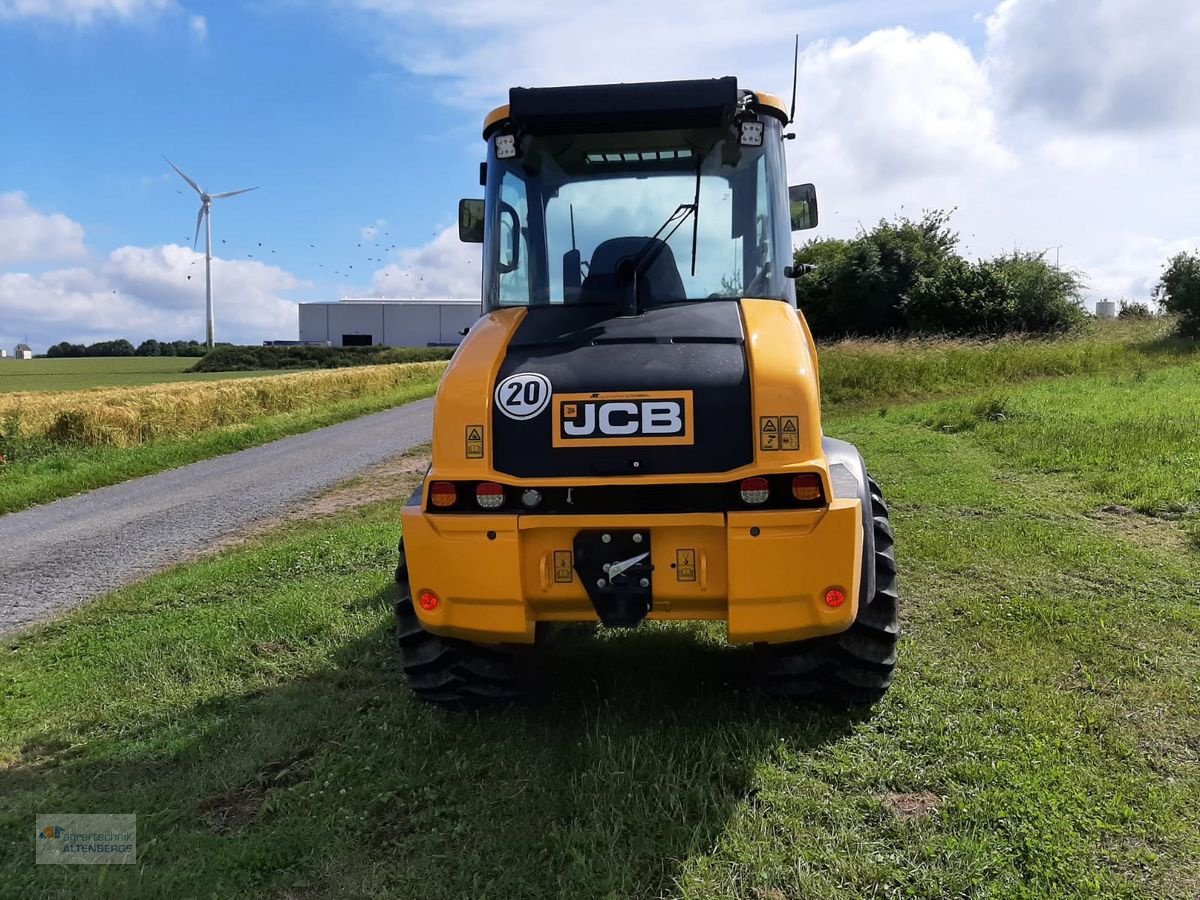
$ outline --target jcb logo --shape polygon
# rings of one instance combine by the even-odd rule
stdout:
[[[568,394],[555,395],[553,403],[554,417],[553,446],[689,445],[693,443],[692,422],[692,391],[662,392]]]

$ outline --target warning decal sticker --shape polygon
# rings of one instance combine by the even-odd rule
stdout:
[[[695,549],[677,549],[676,554],[676,576],[678,581],[683,582],[692,582],[696,580],[696,553]]]
[[[781,416],[781,429],[780,446],[782,450],[799,450],[798,416]]]
[[[761,451],[799,451],[799,417],[794,415],[759,417],[759,446]]]
[[[570,583],[573,579],[573,571],[572,552],[567,550],[557,550],[553,552],[554,572],[554,581],[557,583]]]
[[[465,447],[465,455],[467,459],[482,459],[484,456],[483,444],[484,436],[484,426],[480,425],[468,425],[465,430],[466,434]]]
[[[760,448],[764,451],[772,451],[780,449],[779,437],[780,427],[780,420],[778,416],[762,416],[760,420]]]

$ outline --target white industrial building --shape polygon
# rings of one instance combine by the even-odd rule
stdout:
[[[334,346],[366,346],[375,345],[405,347],[456,345],[461,341],[463,332],[477,320],[482,312],[479,299],[423,299],[345,298],[337,302],[315,302],[299,304],[299,341],[304,342],[327,342]]]

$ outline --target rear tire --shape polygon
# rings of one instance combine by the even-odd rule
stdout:
[[[861,603],[855,621],[846,632],[788,644],[766,645],[765,688],[769,693],[785,699],[813,701],[835,706],[868,705],[879,701],[893,681],[899,632],[897,581],[893,534],[889,523],[888,510],[878,484],[868,477],[874,538],[875,594],[867,603]]]
[[[467,708],[517,701],[522,693],[513,655],[498,647],[438,636],[424,629],[415,611],[409,582],[404,545],[401,539],[396,574],[399,596],[395,609],[397,620],[397,638],[401,664],[415,694],[422,700],[450,708]]]

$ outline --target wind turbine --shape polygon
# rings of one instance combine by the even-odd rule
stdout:
[[[208,349],[214,347],[214,318],[211,276],[212,247],[211,216],[211,201],[230,197],[258,189],[256,187],[214,194],[203,191],[197,183],[172,162],[164,156],[169,165],[192,187],[200,197],[201,205],[197,218],[196,229],[193,245],[194,250],[197,242],[201,224],[205,224],[206,238],[206,302],[207,324],[206,332]]]

